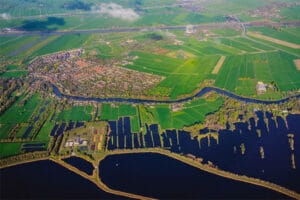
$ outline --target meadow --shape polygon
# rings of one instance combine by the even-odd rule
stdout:
[[[89,121],[92,119],[92,115],[94,111],[93,107],[89,105],[90,106],[72,106],[71,108],[67,108],[63,110],[63,111],[59,113],[56,119],[56,121],[62,121],[66,122],[71,121]]]
[[[157,86],[163,88],[170,88],[169,95],[171,99],[175,99],[182,95],[186,95],[192,93],[199,85],[211,72],[213,68],[218,61],[221,56],[205,56],[197,58],[192,58],[184,60],[167,57],[162,55],[142,53],[140,52],[136,52],[132,55],[137,55],[138,59],[134,61],[133,65],[126,65],[126,67],[132,69],[164,76],[167,77]]]
[[[293,61],[296,57],[281,51],[277,51],[275,52],[246,55],[237,55],[228,57],[224,63],[216,79],[215,86],[234,92],[238,94],[255,97],[255,87],[253,87],[257,81],[262,81],[266,83],[276,82],[278,87],[280,91],[284,91],[295,90],[300,87],[300,71],[296,69],[295,65]]]
[[[0,73],[0,78],[14,78],[21,77],[27,75],[27,71],[25,70],[20,70],[16,71],[6,71],[2,73]]]
[[[33,94],[32,96],[24,95],[19,97],[19,99],[7,110],[0,117],[0,139],[5,141],[0,141],[0,146],[1,158],[16,155],[22,153],[22,145],[25,144],[39,143],[42,142],[46,144],[46,148],[50,140],[50,132],[54,124],[47,122],[41,125],[40,131],[33,135],[34,131],[39,127],[34,127],[36,123],[41,123],[40,119],[43,112],[45,112],[40,110],[45,104],[44,100],[40,96],[39,94]],[[14,142],[7,142],[8,138]],[[28,140],[30,141],[24,141],[24,139]]]
[[[5,112],[0,117],[0,122],[1,124],[12,123],[19,123],[28,122],[29,119],[37,107],[41,100],[38,94],[34,94],[33,96],[27,99],[27,97],[23,96],[22,96]]]
[[[38,56],[53,53],[59,51],[70,50],[82,47],[83,43],[88,39],[90,35],[86,34],[71,34],[69,35],[63,35],[52,41],[43,47],[34,52],[32,56]]]
[[[130,117],[131,126],[131,130],[133,133],[137,133],[140,131],[139,116],[138,109],[136,106],[128,104],[122,104],[114,105],[106,103],[104,103],[103,105],[102,103],[100,119],[102,120],[109,121],[116,121],[121,117]]]
[[[160,125],[161,129],[181,129],[184,127],[190,126],[199,123],[203,123],[205,119],[205,116],[218,110],[223,104],[223,100],[220,96],[219,98],[212,100],[206,100],[202,98],[198,99],[195,99],[190,102],[185,103],[179,111],[172,111],[169,104],[165,104],[157,105],[153,107],[145,107],[144,113],[141,112],[142,118],[141,116],[142,124],[146,123],[150,124],[152,123],[156,123]]]

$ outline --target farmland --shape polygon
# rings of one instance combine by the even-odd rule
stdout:
[[[221,107],[223,102],[221,98],[208,101],[203,99],[197,99],[182,105],[182,109],[178,111],[172,111],[169,105],[158,105],[153,108],[144,108],[149,112],[153,118],[152,120],[160,125],[161,129],[173,129],[171,128],[181,129],[186,126],[190,126],[197,123],[203,123],[207,114],[212,113],[216,111]],[[143,123],[145,123],[148,121],[146,119],[142,119]]]
[[[131,152],[159,152],[212,172],[223,174],[227,179],[227,172],[238,173],[237,180],[255,180],[251,182],[272,189],[272,181],[276,180],[277,190],[290,197],[298,199],[290,189],[295,187],[289,177],[299,173],[299,149],[295,148],[299,143],[298,126],[300,107],[300,33],[298,12],[300,3],[296,0],[242,1],[238,0],[81,0],[1,0],[0,12],[0,168],[34,160],[49,159],[62,165],[104,188],[106,192],[116,192],[114,187],[106,186],[99,175],[98,164],[108,155]],[[74,155],[90,162],[93,172],[88,175],[63,160]],[[147,198],[117,191],[117,195],[137,199]],[[279,169],[280,173],[270,170],[269,166]],[[289,175],[280,180],[285,174]]]
[[[124,104],[114,105],[108,104],[104,103],[106,104],[102,104],[100,120],[111,121],[117,121],[119,118],[124,117],[130,117],[131,129],[132,132],[136,133],[140,131],[140,127],[139,120],[138,110],[136,106],[133,106],[128,104]]]
[[[60,113],[59,114],[56,120],[59,121],[90,121],[92,118],[93,111],[93,107],[91,106],[73,106],[73,107],[65,109]]]
[[[150,73],[153,73],[165,76],[167,77],[157,86],[164,88],[169,88],[170,96],[171,99],[175,99],[182,95],[188,94],[192,93],[207,76],[210,73],[220,57],[218,56],[208,56],[200,58],[195,59],[195,58],[188,59],[184,62],[183,60],[171,58],[164,57],[160,55],[151,55],[149,58],[147,54],[139,54],[139,58],[135,61],[133,65],[127,65],[128,68]]]
[[[299,77],[300,75],[295,66],[293,62],[295,57],[283,52],[274,52],[268,53],[249,55],[237,56],[232,56],[227,59],[221,69],[216,79],[215,85],[218,87],[242,94],[255,95],[254,90],[254,85],[257,81],[261,81],[269,83],[275,81],[281,91],[285,91],[294,90],[300,87]],[[243,90],[247,88],[250,89]],[[281,67],[284,66],[284,69]]]
[[[27,122],[33,113],[36,108],[36,106],[39,102],[40,100],[38,95],[33,95],[31,98],[27,99],[23,96],[14,104],[10,108],[10,109],[5,112],[0,118],[0,123],[4,123],[3,124],[12,122],[17,123]]]
[[[88,39],[89,35],[82,35],[78,34],[80,35],[65,35],[60,37],[49,43],[45,46],[38,50],[34,53],[34,56],[39,56],[41,55],[53,53],[59,51],[69,50],[73,49],[80,48],[87,39]]]

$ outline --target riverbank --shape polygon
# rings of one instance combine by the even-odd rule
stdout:
[[[219,88],[213,87],[205,87],[197,93],[185,98],[174,100],[158,100],[148,99],[126,98],[113,98],[115,97],[107,98],[88,97],[74,96],[68,95],[61,93],[59,89],[54,85],[52,85],[53,91],[53,92],[57,97],[61,98],[65,98],[76,101],[94,102],[103,103],[117,102],[120,103],[139,103],[160,104],[182,103],[183,103],[191,100],[196,97],[198,98],[202,97],[208,93],[211,92],[215,92],[218,94],[226,96],[233,99],[247,103],[266,104],[266,105],[273,104],[277,104],[284,103],[288,101],[293,98],[300,99],[300,94],[299,94],[292,96],[287,97],[279,100],[264,100],[256,99],[245,97],[240,96],[228,91]]]

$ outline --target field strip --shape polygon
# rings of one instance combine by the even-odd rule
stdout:
[[[295,49],[300,49],[300,45],[296,44],[281,40],[266,36],[258,33],[252,32],[247,32],[248,35],[251,36],[261,39],[265,40],[281,45]]]
[[[212,72],[212,74],[218,74],[218,73],[222,66],[226,58],[225,56],[221,56],[221,57],[218,62],[214,68]]]
[[[296,66],[297,70],[300,70],[300,59],[296,59],[295,61],[294,59],[294,63]]]

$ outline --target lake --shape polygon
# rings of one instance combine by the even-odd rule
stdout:
[[[286,198],[286,197],[276,192],[260,187],[228,179],[202,171],[198,169],[176,160],[159,154],[147,153],[142,153],[140,154],[133,154],[113,155],[106,158],[101,162],[99,168],[102,181],[112,188],[124,191],[157,198],[162,199],[187,199],[194,198],[209,199],[213,198],[232,199],[260,199],[264,198],[279,199]]]
[[[86,179],[51,161],[46,160],[42,161],[33,162],[2,169],[0,171],[0,175],[1,182],[0,187],[1,195],[1,199],[29,198],[30,199],[36,198],[41,199],[47,198],[54,199],[64,199],[68,198],[75,199],[120,199],[121,197],[107,193],[101,190],[93,183]]]

